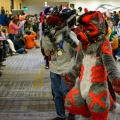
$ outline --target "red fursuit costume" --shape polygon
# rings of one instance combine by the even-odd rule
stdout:
[[[80,120],[108,120],[108,113],[110,109],[114,104],[114,100],[113,100],[109,91],[107,79],[108,77],[114,89],[114,91],[120,94],[120,74],[116,66],[112,53],[112,49],[109,40],[106,40],[105,35],[106,30],[105,29],[105,20],[102,14],[98,11],[87,11],[87,12],[80,16],[79,20],[78,21],[82,26],[82,31],[78,33],[78,38],[80,41],[78,48],[78,52],[75,64],[71,70],[64,74],[66,81],[69,83],[75,82],[75,85],[67,95],[65,99],[65,108],[72,114],[79,114],[80,116]]]

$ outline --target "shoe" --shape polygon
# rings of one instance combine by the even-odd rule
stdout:
[[[57,118],[51,119],[52,120],[65,120],[65,118],[55,117]]]
[[[41,47],[37,46],[36,49]]]
[[[3,57],[2,62],[7,60],[4,58]]]
[[[13,51],[12,55],[18,55],[20,53],[14,52]]]
[[[75,120],[75,115],[69,113],[68,118],[68,120]]]
[[[1,68],[2,67],[7,66],[2,63],[0,63]]]
[[[49,69],[49,65],[48,67],[46,64],[45,69]]]

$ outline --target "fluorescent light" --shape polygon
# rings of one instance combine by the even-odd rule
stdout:
[[[43,2],[45,3],[45,7],[47,7],[47,2]]]

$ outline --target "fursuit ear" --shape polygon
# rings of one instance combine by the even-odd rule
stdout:
[[[51,14],[56,14],[58,11],[58,7],[56,6],[54,6],[52,11]]]
[[[88,9],[86,8],[84,8],[84,12],[87,13],[88,11]]]
[[[101,23],[105,20],[104,19],[103,14],[99,11],[96,12],[96,13],[98,17],[98,22]]]

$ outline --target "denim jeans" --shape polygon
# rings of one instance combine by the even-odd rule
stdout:
[[[21,48],[15,51],[18,53],[23,53],[25,49],[26,48]]]
[[[65,80],[62,78],[61,77],[61,76],[55,73],[51,72],[50,73],[51,83],[52,89],[54,93],[54,99],[56,111],[58,117],[65,118],[65,111],[64,102],[64,98],[69,91],[69,86],[65,84]]]

